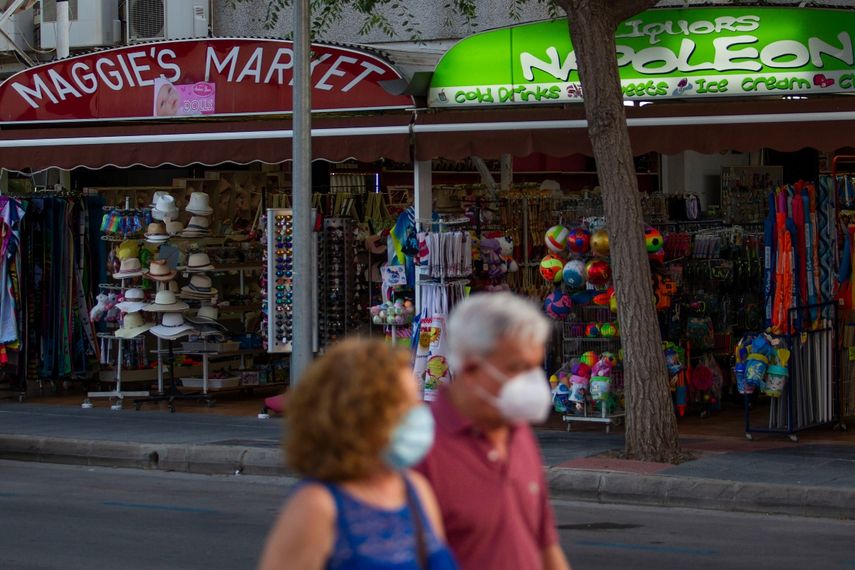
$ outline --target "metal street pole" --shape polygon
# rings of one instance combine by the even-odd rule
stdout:
[[[312,360],[313,337],[312,294],[313,285],[312,268],[311,169],[311,132],[310,5],[309,0],[295,0],[293,4],[294,56],[293,112],[292,203],[294,229],[293,325],[293,348],[291,358],[291,386],[296,385],[301,375]]]
[[[57,0],[56,5],[56,24],[55,22],[57,59],[62,59],[68,57],[70,48],[69,35],[70,31],[69,26],[70,19],[69,16],[69,6],[67,0]]]

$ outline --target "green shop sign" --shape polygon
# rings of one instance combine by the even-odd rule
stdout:
[[[707,9],[668,9],[647,11],[620,24],[616,35],[618,60],[624,97],[629,100],[759,95],[766,96],[803,95],[855,92],[855,61],[852,36],[855,32],[855,11],[796,8],[711,8]],[[582,100],[583,94],[566,20],[562,19],[521,25],[480,33],[460,41],[443,56],[433,75],[429,95],[429,106],[443,107],[545,104]]]

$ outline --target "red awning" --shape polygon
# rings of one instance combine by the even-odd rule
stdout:
[[[783,151],[792,151],[807,147],[828,151],[855,146],[855,97],[841,97],[807,100],[718,100],[710,103],[678,102],[625,108],[634,155],[638,155],[654,151],[669,155],[688,150],[711,154],[727,150],[752,151],[767,148]],[[570,104],[564,108],[519,108],[429,112],[420,114],[416,126],[416,157],[421,160],[438,157],[459,158],[475,155],[497,159],[503,152],[522,157],[537,153],[556,157],[592,153],[583,106]],[[456,132],[441,131],[441,125],[467,126]],[[423,130],[429,126],[437,128],[433,133]]]
[[[366,162],[384,158],[400,162],[438,158],[459,159],[475,155],[494,159],[505,153],[524,157],[536,152],[556,157],[591,153],[582,106],[576,105],[560,108],[468,110],[421,110],[416,114],[400,112],[371,116],[321,116],[313,119],[313,158],[336,161],[352,158]],[[36,171],[51,167],[63,168],[142,165],[147,166],[262,162],[275,163],[291,160],[291,119],[249,119],[240,121],[197,120],[175,123],[153,123],[93,124],[0,130],[0,167],[17,171]],[[786,152],[808,147],[826,151],[855,146],[855,98],[846,96],[808,100],[718,101],[711,103],[672,103],[626,108],[634,154],[655,151],[670,155],[688,149],[707,154],[728,150],[749,151],[768,148]],[[411,155],[410,146],[413,141],[416,147]]]
[[[291,159],[291,119],[240,120],[242,121],[195,120],[187,122],[99,124],[6,129],[0,131],[0,167],[15,171],[37,171],[52,167],[71,169],[79,167],[98,168],[110,165],[118,167],[203,164],[212,166],[226,162],[245,164],[253,162],[278,163]],[[362,161],[372,161],[382,157],[401,162],[410,162],[409,125],[412,117],[408,112],[387,115],[351,117],[325,117],[313,119],[313,128],[335,136],[320,136],[313,139],[313,158],[340,162],[350,158]]]

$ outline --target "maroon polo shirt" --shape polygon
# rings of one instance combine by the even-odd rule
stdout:
[[[527,424],[512,426],[508,446],[508,458],[502,462],[489,441],[475,429],[471,421],[460,414],[450,399],[446,390],[442,390],[431,407],[437,426],[434,446],[426,458],[417,468],[432,484],[440,506],[448,543],[463,570],[534,570],[542,568],[542,550],[558,542],[553,512],[549,501],[541,454],[532,430]]]

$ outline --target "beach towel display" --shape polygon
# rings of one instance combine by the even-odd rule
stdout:
[[[435,400],[439,387],[452,381],[452,373],[448,365],[447,321],[451,308],[465,298],[465,286],[462,281],[446,283],[419,283],[419,302],[420,312],[414,323],[414,337],[413,346],[415,350],[414,372],[425,402]]]
[[[837,277],[848,277],[848,273],[835,267],[837,240],[834,186],[829,179],[821,178],[818,185],[802,181],[778,188],[768,196],[770,210],[764,224],[765,254],[764,270],[765,316],[770,327],[769,334],[745,337],[737,348],[735,374],[740,393],[746,394],[746,411],[749,405],[747,397],[760,391],[772,397],[768,425],[759,428],[751,424],[750,414],[746,412],[746,437],[755,432],[785,433],[795,440],[799,430],[836,421],[841,417],[837,407],[839,384],[835,379],[834,353],[837,340],[835,316]]]

